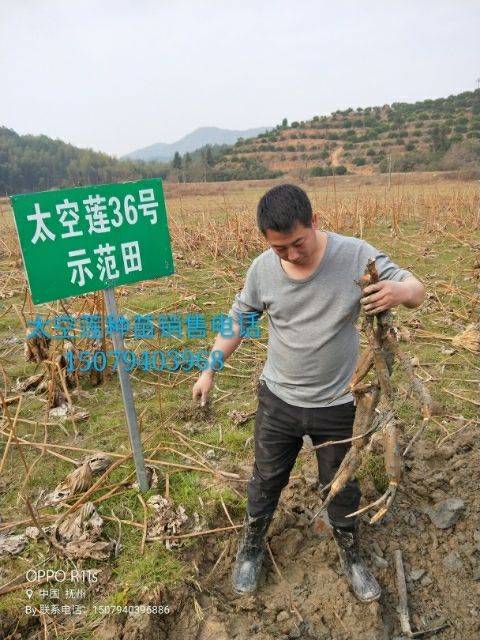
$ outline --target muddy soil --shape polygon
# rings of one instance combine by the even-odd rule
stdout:
[[[392,640],[401,636],[397,610],[398,597],[395,584],[394,551],[401,548],[405,567],[412,629],[416,631],[448,625],[432,637],[441,640],[478,640],[480,632],[480,433],[472,427],[456,435],[439,448],[424,438],[416,443],[407,457],[403,481],[393,507],[381,523],[371,526],[363,519],[360,524],[361,548],[365,561],[380,582],[383,592],[379,601],[367,605],[357,601],[341,573],[329,527],[321,518],[313,526],[308,520],[318,505],[314,462],[307,456],[301,471],[285,490],[268,534],[269,544],[277,568],[268,553],[260,589],[255,596],[235,596],[230,585],[230,576],[239,535],[208,538],[195,549],[184,550],[199,570],[196,579],[170,592],[152,594],[151,602],[168,603],[172,611],[169,615],[121,616],[104,621],[92,632],[95,638],[121,640],[286,640],[292,638],[307,640]],[[428,509],[448,498],[459,498],[465,502],[457,514],[457,521],[443,529],[432,521]],[[362,482],[364,503],[379,496],[373,484]],[[16,638],[44,638],[39,628],[30,633],[24,629]]]
[[[268,554],[261,588],[255,596],[235,597],[230,585],[230,575],[238,537],[233,535],[225,541],[211,540],[194,558],[199,569],[198,584],[186,586],[176,597],[176,612],[160,624],[150,621],[149,635],[135,635],[129,620],[120,637],[210,640],[272,640],[292,638],[327,640],[391,640],[401,634],[396,608],[398,603],[393,555],[396,548],[402,550],[408,589],[411,624],[414,631],[448,625],[434,636],[439,640],[472,640],[480,638],[480,497],[478,491],[480,480],[480,434],[473,428],[460,433],[439,449],[427,440],[418,441],[407,458],[403,484],[392,509],[380,524],[371,526],[361,521],[361,547],[365,560],[380,582],[383,592],[379,602],[364,604],[357,601],[341,573],[329,528],[322,519],[313,527],[308,520],[318,503],[316,494],[315,467],[309,462],[304,465],[301,478],[292,481],[284,491],[281,504],[269,531],[269,543],[278,572]],[[443,529],[432,523],[428,509],[448,498],[461,498],[464,502],[456,523]],[[374,486],[363,483],[364,501],[378,496]],[[215,563],[224,549],[224,554],[212,572]]]

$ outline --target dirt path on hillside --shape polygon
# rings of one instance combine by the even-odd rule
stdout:
[[[344,150],[343,146],[339,146],[334,148],[330,155],[330,160],[331,166],[336,167],[340,165],[340,158]]]

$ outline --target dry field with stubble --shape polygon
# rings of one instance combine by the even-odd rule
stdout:
[[[245,505],[245,487],[252,465],[256,381],[265,359],[268,333],[267,318],[263,318],[261,337],[246,340],[218,375],[208,409],[201,411],[191,403],[191,388],[198,372],[131,372],[145,455],[153,474],[151,490],[143,498],[132,484],[134,475],[117,374],[107,370],[106,376],[81,373],[68,380],[60,359],[68,345],[59,339],[37,347],[37,357],[25,358],[25,327],[38,314],[44,319],[62,314],[104,313],[101,293],[35,306],[30,301],[8,199],[0,200],[2,232],[0,236],[0,377],[3,411],[0,427],[0,549],[8,547],[12,552],[0,555],[0,638],[77,638],[271,640],[283,639],[384,640],[400,636],[393,552],[402,549],[407,581],[411,622],[414,631],[438,627],[438,640],[473,640],[480,636],[480,435],[480,364],[478,339],[480,294],[480,183],[436,174],[395,174],[390,185],[386,175],[310,179],[302,185],[309,194],[321,228],[364,238],[425,282],[429,296],[420,308],[395,310],[403,347],[412,359],[415,372],[443,408],[418,435],[422,419],[403,372],[395,371],[395,409],[402,422],[402,451],[417,433],[404,462],[403,480],[394,503],[380,524],[361,523],[362,551],[384,590],[380,602],[364,605],[355,600],[342,577],[327,527],[308,525],[309,516],[317,507],[314,454],[304,446],[269,532],[270,553],[263,585],[256,597],[237,598],[228,584]],[[173,276],[117,289],[118,311],[131,319],[135,314],[226,314],[252,259],[267,247],[256,228],[255,206],[266,189],[280,181],[165,185],[176,272]],[[81,584],[85,592],[68,599],[64,591],[79,584],[26,581],[27,570],[98,569],[96,582]],[[80,515],[89,553],[44,540],[37,526],[49,537],[56,522]],[[383,493],[386,480],[381,450],[372,452],[359,472],[365,505]],[[216,335],[208,330],[206,338],[125,340],[128,349],[208,349]],[[440,529],[430,517],[432,507],[451,497],[464,501],[451,525]],[[107,613],[106,607],[140,605],[169,606],[169,613]],[[73,342],[76,349],[109,348],[80,337]],[[70,616],[61,606],[75,603],[84,607]],[[36,615],[26,615],[25,606],[32,607]],[[104,461],[95,467],[93,456]]]

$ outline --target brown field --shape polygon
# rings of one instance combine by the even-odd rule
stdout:
[[[0,639],[78,638],[268,640],[292,638],[346,640],[386,640],[400,635],[393,553],[401,548],[407,577],[411,623],[414,631],[442,626],[434,637],[440,640],[473,640],[480,637],[480,458],[479,413],[480,365],[478,337],[467,340],[463,331],[472,324],[478,335],[480,294],[480,188],[478,182],[462,180],[454,173],[420,173],[385,175],[363,175],[295,180],[307,190],[322,228],[365,238],[426,283],[428,297],[420,309],[397,309],[395,318],[417,374],[443,409],[430,419],[405,457],[403,479],[394,503],[380,524],[361,523],[362,551],[384,590],[380,601],[366,606],[356,601],[339,572],[333,544],[326,528],[309,526],[308,515],[320,505],[314,490],[315,458],[308,448],[302,450],[269,533],[270,551],[265,579],[256,597],[234,597],[229,580],[245,504],[245,485],[251,472],[255,383],[265,359],[268,323],[262,319],[262,338],[245,341],[219,374],[208,410],[202,412],[189,401],[196,372],[131,372],[145,455],[158,476],[144,499],[131,484],[134,477],[117,375],[92,376],[83,372],[68,389],[64,372],[54,364],[66,346],[55,340],[39,363],[25,360],[25,325],[38,314],[45,318],[64,313],[103,312],[100,293],[37,306],[30,302],[9,203],[1,199],[0,274],[0,364],[3,416],[0,428],[0,549],[3,535],[21,535],[36,522],[44,529],[89,501],[102,518],[102,541],[115,540],[109,559],[73,559],[41,538],[27,540],[21,553],[0,555]],[[255,210],[259,198],[277,180],[165,185],[176,272],[173,276],[117,289],[119,311],[129,317],[137,313],[226,313],[253,257],[268,247],[256,229]],[[25,606],[39,610],[44,602],[65,604],[65,598],[39,593],[48,583],[26,584],[26,570],[37,568],[99,570],[99,579],[77,601],[86,607],[80,615],[46,612],[28,617]],[[64,498],[55,507],[44,504],[45,495],[61,484],[87,454],[104,453],[117,463]],[[394,371],[395,408],[402,425],[402,451],[423,424],[418,407],[402,371]],[[156,495],[167,497],[173,510],[183,506],[188,519],[179,525],[169,542],[151,534],[156,518],[148,500]],[[380,446],[365,461],[359,473],[365,505],[384,492],[386,478]],[[428,507],[447,498],[461,498],[465,504],[457,524],[438,530],[427,514]],[[169,614],[119,612],[109,616],[100,606],[122,607],[135,604],[170,605]],[[215,334],[209,332],[206,339],[159,340],[155,348],[210,348]],[[25,390],[20,386],[28,377],[43,374],[45,390]],[[147,341],[127,339],[128,348],[137,351],[151,347]],[[77,349],[99,348],[84,339],[76,340]],[[70,408],[65,418],[53,410],[64,403]],[[35,591],[29,599],[25,590],[30,585]]]

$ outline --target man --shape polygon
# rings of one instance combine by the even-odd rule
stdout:
[[[226,360],[243,339],[240,329],[242,314],[256,312],[259,318],[264,310],[269,318],[269,337],[267,359],[259,380],[258,399],[254,436],[255,454],[253,473],[247,487],[248,497],[243,536],[239,544],[232,579],[234,590],[239,594],[255,591],[265,553],[265,536],[282,491],[302,445],[304,435],[309,435],[314,445],[330,440],[343,440],[351,437],[356,408],[351,394],[341,396],[355,368],[359,347],[359,337],[356,325],[362,303],[367,314],[376,314],[401,304],[409,308],[419,307],[425,296],[424,286],[410,272],[400,268],[385,255],[361,239],[317,229],[317,221],[306,193],[296,185],[284,184],[270,189],[260,200],[257,210],[257,224],[270,247],[253,260],[247,272],[243,290],[236,296],[229,315],[233,318],[235,337],[217,336],[212,350],[222,350]],[[364,603],[380,597],[380,586],[359,557],[357,519],[345,517],[358,509],[360,498],[359,482],[353,478],[329,505],[328,513],[343,570],[356,596]],[[320,485],[325,485],[331,480],[350,445],[346,443],[316,449]],[[366,288],[364,298],[354,281],[361,276],[370,257],[375,257],[380,282]],[[205,402],[214,379],[214,370],[208,369],[202,373],[193,388],[193,397]]]

